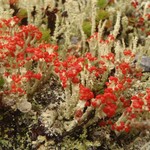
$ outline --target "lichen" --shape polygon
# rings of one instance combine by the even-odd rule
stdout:
[[[11,33],[9,38],[13,36],[21,29],[20,26],[24,27],[28,24],[38,29],[42,35],[40,41],[30,35],[25,39],[26,34],[22,35],[25,42],[23,48],[17,49],[17,55],[22,49],[24,54],[26,47],[42,49],[41,43],[51,43],[49,48],[45,48],[41,56],[37,52],[37,56],[42,57],[37,60],[32,58],[27,64],[18,70],[13,68],[6,69],[4,59],[1,59],[0,66],[1,70],[0,75],[0,144],[2,149],[10,149],[18,150],[25,149],[29,150],[52,149],[71,149],[83,150],[98,149],[128,149],[143,148],[147,147],[149,139],[149,134],[146,134],[146,138],[141,142],[145,147],[138,144],[145,135],[141,135],[142,131],[149,133],[149,109],[145,94],[150,89],[150,85],[149,64],[150,49],[149,22],[149,6],[150,4],[148,0],[130,1],[125,1],[121,0],[117,1],[97,0],[48,0],[38,1],[34,0],[30,1],[24,0],[15,1],[14,4],[9,4],[10,1],[0,0],[0,18],[4,19],[1,25],[14,15],[19,16],[20,22],[13,28],[14,22],[11,22],[11,28],[1,28],[2,35],[6,31]],[[25,89],[25,94],[21,95],[12,93],[7,95],[7,90],[12,88],[12,76],[5,74],[6,70],[13,74],[17,72],[24,76],[24,73],[32,71],[33,75],[40,79],[40,74],[43,76],[41,80],[35,79],[29,80],[23,80],[17,84]],[[132,95],[137,95],[141,97],[143,104],[140,110],[135,107],[132,115],[126,112],[127,108],[133,105]],[[1,36],[0,41],[0,47],[6,44],[7,38]],[[127,128],[123,129],[121,125],[126,126],[128,124],[135,129],[128,133]],[[53,54],[48,57],[53,60],[47,66],[48,59],[45,59],[47,54]],[[0,51],[0,57],[5,57],[6,45],[2,54]],[[113,112],[110,104],[113,98],[112,104],[117,110]],[[121,96],[125,96],[126,104],[121,101]],[[14,59],[8,59],[11,65],[14,63]],[[119,80],[119,84],[114,83],[116,79]],[[116,95],[110,91],[115,89]],[[28,53],[23,56],[28,56],[33,55]],[[121,62],[126,65],[120,67]],[[140,74],[143,68],[143,76]],[[103,103],[106,99],[107,104]],[[111,110],[109,114],[107,109]],[[131,79],[133,84],[130,85]],[[121,90],[123,85],[125,88]],[[123,69],[127,66],[128,69]],[[125,77],[126,72],[129,72]],[[124,103],[127,106],[123,107]],[[109,105],[109,108],[104,107]],[[140,133],[140,138],[137,138]],[[148,93],[147,98],[149,100]]]

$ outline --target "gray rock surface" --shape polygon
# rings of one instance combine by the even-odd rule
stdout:
[[[150,57],[146,56],[142,56],[140,64],[144,70],[144,72],[150,72]]]

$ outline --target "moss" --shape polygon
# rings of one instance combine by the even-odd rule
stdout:
[[[97,0],[97,6],[100,8],[105,8],[107,6],[108,0]]]
[[[27,11],[28,10],[24,9],[21,8],[16,15],[18,18],[22,19],[27,17]]]
[[[4,80],[1,76],[0,79],[0,89],[4,84]]]
[[[83,22],[83,27],[82,25],[84,33],[89,37],[91,34],[91,28],[92,26],[90,21],[87,20]]]
[[[110,14],[105,10],[101,9],[99,9],[98,11],[97,9],[96,20],[97,24],[100,20],[103,20],[108,19]]]
[[[50,29],[45,29],[41,27],[38,29],[42,32],[42,36],[41,41],[49,42],[50,40]]]

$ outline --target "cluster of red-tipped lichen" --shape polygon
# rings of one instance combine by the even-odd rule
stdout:
[[[4,92],[5,94],[12,93],[16,93],[23,94],[27,93],[27,88],[26,84],[32,82],[36,82],[36,80],[41,80],[46,73],[48,68],[52,65],[53,61],[57,56],[57,52],[58,46],[53,44],[41,43],[39,42],[42,36],[42,34],[39,30],[38,28],[33,25],[22,26],[20,27],[18,26],[19,20],[17,17],[13,17],[9,19],[8,20],[4,19],[1,20],[0,32],[1,32],[0,41],[0,58],[3,69],[3,73],[2,75],[5,80],[6,85],[8,83],[9,88],[8,86]],[[30,84],[30,86],[34,85],[35,84]]]
[[[78,85],[79,89],[79,93],[77,93],[79,100],[85,102],[84,108],[91,107],[95,109],[100,109],[99,111],[109,118],[114,117],[118,112],[123,114],[125,121],[121,121],[113,124],[111,121],[112,129],[119,131],[125,130],[124,131],[128,132],[130,125],[129,121],[136,118],[138,114],[144,111],[150,111],[150,91],[148,88],[145,95],[141,94],[142,93],[126,95],[127,91],[132,87],[136,80],[140,79],[142,75],[142,70],[136,69],[135,65],[122,59],[119,63],[115,58],[115,54],[111,52],[105,55],[100,56],[99,58],[94,56],[89,52],[88,52],[81,56],[76,56],[68,54],[66,55],[66,59],[62,59],[57,51],[59,46],[53,44],[41,43],[40,38],[41,40],[42,34],[38,28],[32,25],[22,26],[21,27],[17,26],[19,19],[15,17],[5,20],[1,20],[0,29],[1,34],[0,39],[0,58],[3,69],[3,73],[1,75],[5,80],[7,87],[4,89],[3,94],[14,94],[16,93],[20,95],[28,94],[28,89],[27,85],[30,84],[31,88],[38,81],[40,81],[50,75],[53,71],[59,78],[62,84],[63,88],[70,86],[70,84],[74,85]],[[93,93],[93,87],[86,84],[85,78],[83,76],[83,72],[87,76],[89,80],[93,80],[93,82],[100,82],[104,74],[109,71],[108,68],[108,62],[114,65],[114,75],[110,75],[107,82],[105,82],[103,87],[105,91],[101,94]],[[130,49],[125,49],[123,52],[123,57],[127,57],[132,60],[135,56]],[[99,43],[103,43],[108,44],[115,40],[113,35],[109,35],[107,40],[100,39]],[[78,108],[75,112],[75,118],[81,118],[84,112],[83,109]],[[93,38],[97,39],[97,33],[96,33],[88,39],[88,43]]]

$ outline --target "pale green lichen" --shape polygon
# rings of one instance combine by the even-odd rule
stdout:
[[[77,50],[83,49],[79,55],[87,51],[91,52],[93,56],[97,56],[98,58],[111,52],[115,52],[115,59],[119,62],[123,60],[128,62],[133,63],[133,59],[125,58],[123,56],[123,49],[130,49],[135,53],[139,54],[140,58],[144,55],[150,55],[150,41],[149,36],[145,37],[145,33],[134,27],[134,23],[138,20],[133,20],[133,25],[130,19],[125,13],[131,14],[134,13],[132,6],[130,6],[130,1],[125,1],[121,0],[117,2],[115,1],[113,5],[108,6],[108,1],[104,0],[93,1],[77,0],[78,1],[69,0],[62,4],[62,1],[46,0],[43,1],[19,1],[18,5],[23,11],[18,17],[27,17],[29,23],[39,26],[41,26],[41,30],[43,34],[42,41],[51,41],[54,43],[59,43],[61,48],[60,53],[60,60],[64,60],[68,49],[73,47],[72,41],[72,37],[79,37],[80,41],[77,41]],[[13,139],[8,138],[8,131],[14,130],[9,127],[5,129],[4,134],[0,140],[2,148],[10,147],[11,148],[17,149],[26,147],[26,149],[37,148],[38,146],[45,149],[52,146],[56,147],[61,145],[62,149],[75,149],[83,150],[93,146],[98,147],[104,143],[103,140],[105,136],[101,137],[99,140],[91,141],[88,138],[88,133],[87,128],[98,122],[100,120],[107,119],[101,107],[96,109],[92,107],[85,108],[85,102],[79,100],[79,84],[74,85],[69,82],[69,86],[63,91],[65,96],[59,102],[58,99],[54,99],[55,103],[48,102],[47,105],[38,104],[35,99],[30,98],[30,102],[27,101],[27,97],[18,97],[18,95],[12,95],[6,96],[3,100],[6,106],[11,106],[14,110],[18,109],[24,113],[28,112],[30,113],[16,118],[21,119],[16,123],[21,124],[26,117],[33,122],[25,123],[26,127],[22,129],[24,137],[21,136],[21,132],[17,135],[16,140],[19,144],[15,147],[13,144]],[[96,92],[102,94],[105,88],[105,84],[111,72],[116,66],[110,62],[106,62],[107,71],[101,76],[100,82],[92,73],[90,74],[84,66],[82,73],[80,73],[81,83]],[[134,86],[122,92],[122,94],[132,97],[130,93],[138,93],[139,91],[143,93],[143,88],[149,88],[150,79],[149,74],[145,74],[142,78],[141,82],[136,81]],[[51,36],[49,35],[50,31],[46,26],[48,22],[43,10],[42,12],[41,9],[46,9],[49,4],[50,6],[49,11],[52,11],[56,6],[57,2],[59,10],[56,14],[56,18],[54,34]],[[1,1],[0,18],[8,18],[12,15],[13,11],[9,9],[8,1]],[[145,1],[139,4],[139,13],[145,15],[148,11],[149,2]],[[26,88],[28,93],[32,94],[38,89],[34,88],[41,82],[35,81],[34,85],[27,84]],[[115,143],[111,144],[109,134],[104,133],[107,138],[106,142],[112,150],[113,149],[121,148]],[[74,112],[79,108],[84,110],[80,122],[75,119]],[[109,43],[101,43],[98,41],[107,39],[108,34],[112,34],[116,40]],[[68,134],[77,131],[77,128],[82,128],[84,124],[83,134],[81,132],[77,139],[76,137]],[[121,114],[123,109],[119,109],[116,118],[112,118],[118,122],[124,119]],[[98,37],[87,42],[86,35],[90,37],[96,30]],[[43,82],[47,79],[46,76],[48,76],[52,69],[51,67],[45,71],[45,77]],[[36,6],[37,13],[34,18],[31,14],[33,10],[33,6]],[[39,126],[42,127],[43,133],[36,133],[37,132],[33,126],[37,126],[37,130],[40,131]],[[149,118],[147,114],[143,113],[138,119],[141,121],[143,117]],[[28,71],[32,68],[31,62],[26,65]],[[3,79],[0,79],[0,86],[5,87]],[[67,12],[68,17],[62,17],[62,12]],[[147,19],[144,26],[148,28],[149,22]],[[144,44],[139,43],[139,38],[143,38]],[[35,131],[36,135],[33,141],[32,137],[30,133],[34,134]],[[57,142],[56,138],[63,138],[63,141]],[[135,67],[140,68],[140,59]],[[86,62],[89,66],[96,65],[90,62]],[[27,70],[23,67],[20,71],[23,72]],[[27,147],[23,142],[27,140],[28,142]],[[7,78],[8,84],[11,82],[11,79]],[[1,115],[0,119],[1,123],[4,119]],[[28,38],[26,44],[32,39]],[[33,113],[31,118],[27,115]],[[36,43],[34,39],[31,43],[32,44]],[[51,48],[47,51],[51,54]],[[119,72],[115,72],[115,76],[119,74]],[[111,24],[107,27],[108,21]],[[123,29],[119,29],[122,25]],[[2,70],[3,74],[6,70]],[[31,110],[31,102],[33,106]],[[27,131],[27,136],[24,135]],[[49,137],[54,138],[49,140]],[[40,124],[37,123],[39,120]]]
[[[83,133],[79,135],[78,139],[76,139],[72,137],[73,138],[67,137],[65,137],[63,141],[60,145],[61,145],[62,150],[68,149],[69,150],[77,149],[78,150],[86,150],[90,147],[97,147],[101,146],[101,142],[99,141],[91,141],[87,139],[87,130],[85,127],[83,130]]]

